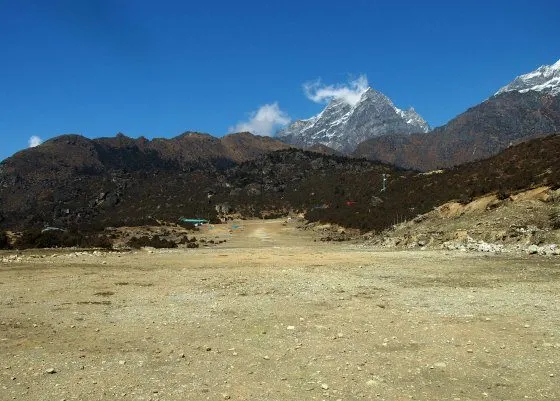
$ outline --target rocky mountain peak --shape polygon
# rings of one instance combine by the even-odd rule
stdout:
[[[429,132],[429,126],[423,118],[411,108],[404,111],[396,107],[386,95],[368,86],[361,94],[358,101],[353,104],[342,98],[335,98],[317,115],[305,120],[297,120],[282,130],[278,132],[277,137],[286,142],[306,148],[320,144],[345,153],[353,152],[360,142],[372,138],[394,133],[408,134],[418,132]]]
[[[533,71],[516,77],[513,81],[499,90],[496,94],[497,95],[507,92],[516,91],[523,93],[530,91],[535,91],[547,93],[554,95],[560,95],[560,59],[557,62],[551,65],[544,65]]]

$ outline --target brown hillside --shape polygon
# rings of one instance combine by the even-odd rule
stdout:
[[[373,160],[377,160],[403,167],[427,171],[439,168],[447,168],[473,161],[487,158],[496,154],[514,144],[560,131],[560,97],[532,91],[525,93],[509,92],[491,98],[460,115],[445,125],[425,134],[399,135],[389,135],[362,142],[353,154],[356,157],[363,157]]]

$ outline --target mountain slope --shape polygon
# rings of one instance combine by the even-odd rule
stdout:
[[[353,155],[394,164],[403,167],[426,171],[438,168],[445,168],[476,160],[483,159],[498,153],[512,144],[560,131],[560,84],[557,79],[560,62],[550,66],[544,66],[533,72],[517,78],[510,84],[500,90],[496,95],[461,114],[442,127],[438,127],[428,134],[390,135],[368,140],[359,145]]]
[[[290,211],[304,212],[310,221],[330,222],[359,229],[380,231],[399,221],[413,218],[451,200],[466,202],[478,196],[494,192],[501,196],[538,185],[560,186],[560,135],[522,143],[486,160],[471,163],[435,174],[427,174],[397,169],[381,163],[291,149],[263,153],[256,158],[223,168],[211,163],[182,164],[160,157],[157,152],[141,150],[130,138],[121,137],[114,140],[126,143],[116,149],[78,136],[60,137],[47,146],[54,149],[30,149],[0,164],[0,229],[42,228],[46,225],[84,230],[100,230],[108,226],[155,224],[160,221],[176,222],[180,216],[216,219],[218,214],[234,212],[243,217],[284,215]],[[383,175],[387,178],[386,187],[383,191]],[[110,157],[99,156],[106,151]]]
[[[368,88],[361,95],[357,103],[352,104],[342,99],[333,99],[321,113],[309,119],[296,121],[284,129],[278,132],[277,137],[286,142],[304,148],[308,148],[314,145],[321,144],[345,153],[352,152],[358,144],[368,139],[394,133],[402,133],[427,132],[429,128],[428,124],[412,108],[408,110],[401,110],[394,106],[390,99],[378,91]]]
[[[186,133],[175,138],[148,140],[144,138],[133,139],[120,134],[112,138],[89,139],[78,135],[65,135],[49,140],[39,146],[21,151],[0,163],[0,223],[6,227],[42,226],[46,224],[57,224],[63,226],[132,222],[138,223],[148,219],[172,201],[181,205],[184,214],[210,213],[211,208],[206,202],[209,190],[216,185],[217,171],[272,151],[289,148],[286,144],[271,138],[258,137],[248,133],[234,134],[218,139],[205,134]],[[169,185],[177,186],[183,190],[172,189]]]
[[[384,229],[396,223],[412,219],[419,215],[430,211],[446,202],[455,201],[465,204],[478,197],[489,194],[496,194],[498,198],[504,199],[515,193],[540,186],[547,186],[555,189],[560,187],[560,134],[524,142],[509,148],[490,158],[461,165],[451,169],[427,173],[417,173],[405,172],[389,175],[387,182],[387,189],[375,195],[381,201],[374,207],[364,198],[357,198],[352,206],[309,211],[306,216],[310,221],[334,222],[342,225],[363,228]],[[558,221],[560,215],[550,216]]]

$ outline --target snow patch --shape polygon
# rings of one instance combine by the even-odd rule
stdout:
[[[529,91],[535,91],[549,93],[553,95],[557,95],[560,94],[560,59],[557,62],[551,65],[544,65],[533,71],[516,77],[512,82],[498,90],[495,95],[498,95],[506,92],[517,91],[521,93],[525,93]]]

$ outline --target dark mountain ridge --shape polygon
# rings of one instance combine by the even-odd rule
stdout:
[[[433,174],[400,169],[379,162],[315,153],[292,148],[265,152],[268,143],[271,148],[283,146],[267,139],[254,138],[249,134],[228,136],[230,153],[212,153],[207,161],[201,158],[205,146],[215,143],[215,138],[197,134],[180,139],[194,138],[196,151],[181,159],[176,149],[156,149],[143,139],[133,139],[122,136],[92,140],[73,135],[56,138],[39,147],[20,152],[0,164],[0,229],[42,228],[46,225],[84,230],[100,230],[107,226],[155,224],[159,221],[176,222],[180,216],[208,218],[215,221],[220,214],[234,212],[243,217],[260,217],[286,215],[290,212],[305,213],[307,220],[338,223],[343,226],[376,231],[383,230],[398,221],[412,218],[450,200],[468,201],[474,197],[493,192],[507,194],[538,185],[560,186],[560,136],[556,135],[527,142],[511,147],[496,156]],[[383,191],[383,174],[387,178],[386,187]]]
[[[6,227],[22,227],[55,224],[63,226],[98,224],[98,215],[108,215],[107,220],[115,219],[122,212],[123,221],[149,219],[154,214],[148,211],[144,215],[132,214],[134,218],[128,219],[124,208],[114,207],[127,199],[131,202],[146,203],[142,196],[148,197],[157,194],[167,182],[188,187],[194,194],[185,199],[207,197],[205,191],[218,171],[267,152],[289,148],[286,144],[267,137],[258,137],[248,133],[233,134],[219,139],[206,134],[186,133],[175,138],[148,140],[144,138],[133,139],[120,134],[112,138],[89,139],[78,135],[65,135],[54,138],[37,147],[21,151],[0,163],[0,223]],[[186,206],[184,213],[202,212],[195,207]],[[142,185],[148,189],[143,194]],[[135,201],[131,196],[141,196]],[[170,190],[170,195],[178,191]]]

